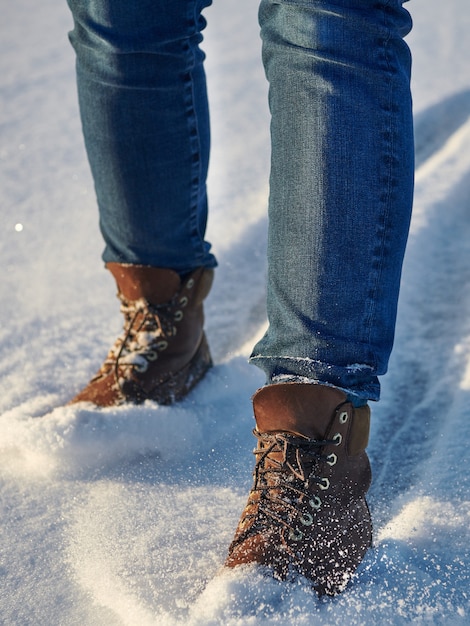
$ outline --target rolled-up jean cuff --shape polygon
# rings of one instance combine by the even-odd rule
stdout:
[[[326,364],[309,358],[253,356],[250,357],[250,362],[266,372],[268,384],[286,382],[298,382],[314,384],[319,384],[336,388],[344,392],[351,397],[357,398],[359,405],[367,400],[378,401],[380,397],[380,384],[371,366],[366,364],[352,364],[344,367]]]

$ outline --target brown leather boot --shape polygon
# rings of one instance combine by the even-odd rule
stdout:
[[[292,573],[298,572],[310,580],[317,593],[333,595],[343,591],[371,543],[372,529],[370,515],[365,496],[371,481],[370,465],[365,450],[368,440],[370,413],[368,406],[354,409],[340,390],[319,385],[284,383],[266,386],[255,394],[253,403],[257,428],[253,431],[258,440],[253,486],[229,550],[226,566],[231,567],[251,563],[259,563],[272,569],[275,577],[283,581]]]
[[[169,404],[182,398],[190,391],[212,365],[211,357],[203,329],[204,320],[203,301],[208,294],[213,280],[213,270],[201,268],[193,272],[182,282],[178,274],[172,270],[143,266],[108,263],[106,267],[110,270],[116,280],[124,321],[123,333],[116,341],[99,371],[90,382],[70,403],[91,402],[99,406],[115,406],[126,402],[137,403],[152,400],[162,404]]]

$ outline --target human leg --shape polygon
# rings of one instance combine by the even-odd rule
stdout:
[[[369,485],[368,462],[364,452],[368,429],[365,401],[379,399],[378,377],[386,371],[393,340],[400,277],[411,212],[413,181],[413,142],[410,89],[410,53],[403,40],[412,23],[400,0],[262,0],[260,7],[263,58],[270,87],[272,150],[269,214],[268,271],[268,332],[254,348],[251,360],[266,372],[269,385],[255,395],[254,406],[259,441],[254,486],[229,553],[228,566],[249,562],[262,562],[285,575],[289,565],[309,577],[321,593],[334,593],[342,589],[370,544],[370,519],[364,497]],[[354,517],[354,527],[363,529],[347,547],[338,538],[351,535],[349,508],[363,517]],[[347,503],[344,499],[345,474],[358,487]],[[328,458],[338,432],[335,467],[330,469]],[[342,433],[338,419],[345,410],[350,431]],[[322,491],[322,478],[328,474],[328,488]],[[331,548],[340,546],[344,560]],[[325,524],[325,512],[336,523]],[[305,428],[307,414],[313,431]],[[301,527],[305,538],[297,540]],[[317,497],[323,508],[316,510]]]
[[[205,22],[201,14],[202,9],[210,4],[210,0],[175,0],[170,3],[154,0],[140,0],[133,2],[102,0],[68,0],[75,21],[70,37],[77,55],[77,81],[84,138],[94,179],[100,214],[100,223],[106,245],[103,261],[167,267],[183,274],[201,266],[214,267],[215,261],[204,238],[207,215],[206,179],[209,155],[209,118],[203,61],[204,55],[199,47]]]
[[[216,262],[204,237],[207,217],[206,179],[209,154],[209,119],[203,62],[204,56],[199,47],[205,22],[201,13],[211,0],[175,0],[170,3],[154,0],[131,2],[103,0],[68,0],[75,22],[70,38],[77,55],[77,81],[81,116],[86,148],[95,184],[100,216],[100,226],[106,245],[103,258],[109,268],[119,266],[119,271],[113,272],[121,297],[132,281],[132,289],[152,307],[162,305],[161,296],[167,293],[170,310],[180,295],[189,276],[202,267],[207,277],[200,280],[207,286]],[[161,394],[123,393],[123,378],[146,388],[137,369],[122,366],[116,362],[113,368],[113,381],[108,380],[105,387],[113,386],[116,402],[161,399]],[[157,343],[161,345],[161,328],[150,343],[130,342],[139,355],[158,354],[159,362],[172,362],[168,375],[179,375],[169,350],[162,353],[153,349]],[[106,405],[110,403],[109,393],[105,402],[94,384],[75,398]],[[187,365],[198,351],[203,334],[202,327],[197,327],[185,360]],[[123,336],[109,354],[122,358],[122,340],[129,336],[127,314]],[[179,325],[159,324],[186,334],[187,313]],[[146,313],[144,326],[148,329],[156,320]],[[125,295],[125,311],[135,306]],[[156,368],[145,357],[147,372]],[[174,345],[174,337],[164,336],[166,343]],[[158,281],[149,291],[148,280]]]
[[[260,5],[266,71],[270,84],[270,103],[272,114],[272,166],[270,195],[268,304],[269,330],[253,351],[252,360],[266,371],[269,381],[282,380],[285,376],[330,384],[367,399],[379,399],[377,376],[385,373],[393,341],[401,269],[411,212],[413,181],[413,138],[410,89],[410,54],[402,38],[410,29],[409,16],[398,0],[375,2],[369,0],[321,2],[305,0],[264,1]]]

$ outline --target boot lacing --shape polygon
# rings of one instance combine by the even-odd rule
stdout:
[[[299,437],[286,433],[260,433],[254,429],[254,434],[260,442],[254,453],[257,458],[254,473],[254,485],[251,493],[259,493],[258,510],[279,523],[287,529],[291,540],[297,541],[302,539],[303,533],[297,528],[296,519],[304,526],[310,526],[314,520],[314,512],[322,506],[322,500],[318,494],[312,494],[311,487],[315,484],[320,491],[325,491],[330,487],[329,479],[314,473],[322,462],[333,466],[337,460],[336,454],[323,455],[321,449],[329,445],[341,445],[341,437],[339,433],[330,440],[318,440]],[[246,519],[256,517],[256,513],[251,514],[247,512]],[[274,458],[272,454],[282,454],[281,459]],[[257,504],[255,499],[248,504]],[[265,461],[269,461],[268,467]],[[308,503],[308,509],[304,506]]]
[[[156,361],[160,353],[167,349],[170,341],[177,333],[177,326],[184,316],[182,309],[188,304],[188,297],[176,298],[162,305],[153,305],[143,298],[130,302],[119,293],[121,304],[121,312],[124,317],[123,331],[112,347],[99,372],[95,379],[107,375],[113,370],[118,383],[122,384],[132,371],[139,375],[147,371],[150,363]]]

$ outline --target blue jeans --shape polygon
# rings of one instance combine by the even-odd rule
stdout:
[[[261,0],[260,15],[264,65],[270,86],[272,149],[269,210],[268,276],[268,332],[255,347],[250,360],[266,371],[268,382],[298,380],[335,386],[360,399],[379,399],[378,375],[385,373],[393,341],[401,269],[410,220],[413,186],[413,137],[410,87],[410,53],[403,39],[411,27],[411,19],[399,0]],[[79,97],[85,139],[97,193],[103,235],[106,243],[104,260],[169,267],[183,273],[202,265],[209,267],[216,265],[204,236],[207,212],[205,180],[209,153],[209,123],[202,53],[198,47],[205,22],[200,13],[211,0],[69,0],[76,24],[70,38],[76,50]]]
[[[77,81],[84,139],[94,180],[99,209],[101,231],[105,241],[104,261],[146,265],[170,268],[183,274],[201,266],[214,267],[216,262],[204,237],[207,219],[206,181],[210,146],[209,117],[203,61],[204,55],[199,47],[206,22],[201,15],[202,9],[210,4],[209,0],[68,0],[74,19],[74,29],[70,35],[77,57]]]

